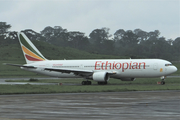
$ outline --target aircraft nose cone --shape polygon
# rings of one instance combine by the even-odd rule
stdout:
[[[167,69],[167,73],[170,74],[175,73],[178,69],[174,66],[172,66]]]
[[[177,68],[177,67],[174,66],[173,70],[174,70],[175,73],[178,69]]]

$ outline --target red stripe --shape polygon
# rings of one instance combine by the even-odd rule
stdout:
[[[26,58],[30,61],[44,61],[30,56],[29,55],[25,55]]]

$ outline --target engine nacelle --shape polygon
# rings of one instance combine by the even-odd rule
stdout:
[[[133,81],[137,78],[119,78],[123,81]]]
[[[92,76],[93,80],[96,81],[100,82],[104,82],[109,80],[109,77],[107,72],[95,72]]]

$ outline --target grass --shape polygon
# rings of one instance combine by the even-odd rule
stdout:
[[[38,78],[35,79],[31,78],[28,80],[6,80],[6,82],[18,82],[33,83],[66,83],[77,84],[81,84],[81,82],[85,79],[77,78],[72,78],[56,79],[48,79],[38,80]],[[162,81],[161,80],[160,78],[138,78],[134,81],[122,81],[118,79],[112,79],[112,78],[108,81],[108,85],[129,85],[134,84],[132,85],[137,85],[141,84],[140,85],[144,84],[155,85],[158,81]],[[166,84],[180,84],[180,78],[166,78]],[[93,81],[92,80],[92,84],[97,84],[97,82]]]
[[[82,93],[91,92],[113,92],[132,91],[146,91],[165,90],[180,90],[180,79],[178,78],[168,78],[165,85],[157,85],[156,82],[161,80],[158,78],[149,78],[147,79],[138,79],[132,82],[126,82],[114,79],[110,79],[110,80],[108,83],[108,85],[96,85],[95,81],[94,83],[93,81],[93,85],[84,85],[86,86],[78,85],[73,85],[69,86],[65,85],[32,85],[28,84],[24,85],[0,85],[0,93],[1,95],[6,94],[29,94],[56,93],[79,93],[84,92]],[[32,82],[43,82],[47,83],[51,82],[56,83],[76,83],[80,84],[82,80],[83,79],[62,79],[58,80],[36,80]],[[18,81],[21,82],[28,82],[26,81]]]
[[[180,90],[180,85],[115,85],[95,86],[60,86],[52,85],[54,86],[48,85],[30,85],[26,84],[28,85],[0,85],[0,93],[1,95],[6,94],[34,94],[51,93],[76,93],[101,92],[114,92],[131,91],[147,91],[164,90]]]

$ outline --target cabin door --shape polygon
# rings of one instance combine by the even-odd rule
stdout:
[[[154,63],[153,68],[155,70],[159,69],[158,68],[158,64],[156,63]]]

